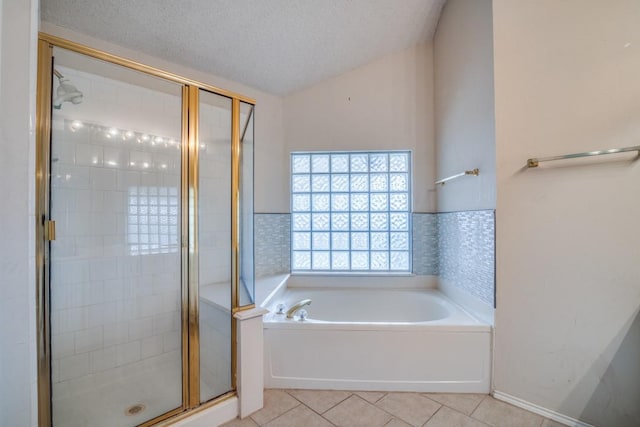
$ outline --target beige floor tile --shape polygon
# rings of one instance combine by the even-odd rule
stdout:
[[[287,390],[287,392],[313,410],[321,414],[332,408],[332,407],[348,398],[352,393],[344,391],[322,390]]]
[[[422,426],[442,405],[421,395],[416,393],[389,393],[377,402],[376,406],[392,414],[398,418],[414,426]]]
[[[465,414],[470,415],[487,395],[483,394],[471,394],[439,393],[429,393],[423,395],[442,404]]]
[[[411,426],[403,421],[396,418],[394,418],[388,423],[383,427],[411,427]]]
[[[264,407],[250,416],[258,425],[263,425],[299,405],[301,403],[295,399],[283,390],[271,389],[266,389],[264,392]]]
[[[303,405],[300,405],[280,416],[266,424],[265,427],[332,427],[332,424],[310,409]]]
[[[565,427],[565,425],[549,419],[544,419],[542,424],[541,427]]]
[[[445,406],[443,406],[439,411],[434,414],[424,426],[425,427],[487,427],[487,425],[464,414],[456,411]]]
[[[258,425],[249,417],[242,419],[236,419],[222,425],[222,427],[257,427]]]
[[[488,395],[480,404],[476,410],[470,415],[474,418],[492,426],[499,427],[511,427],[515,426],[522,427],[539,427],[542,422],[542,417],[511,405],[497,400]]]
[[[354,393],[371,403],[375,403],[382,398],[386,394],[385,392],[365,391],[359,391]]]
[[[353,395],[322,415],[337,426],[344,427],[381,427],[391,420],[392,416],[356,395]]]

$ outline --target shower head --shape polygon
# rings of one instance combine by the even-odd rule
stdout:
[[[58,79],[59,83],[53,103],[53,109],[60,109],[63,102],[70,102],[76,105],[81,103],[83,99],[83,93],[78,90],[71,82],[60,73],[54,69],[54,73]]]

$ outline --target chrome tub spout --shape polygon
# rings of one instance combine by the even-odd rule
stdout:
[[[286,318],[292,319],[295,314],[295,313],[303,307],[307,305],[310,305],[312,301],[311,299],[303,299],[297,303],[292,306],[286,313]]]

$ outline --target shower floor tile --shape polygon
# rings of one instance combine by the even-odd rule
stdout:
[[[181,387],[176,388],[174,384],[181,384],[181,371],[174,369],[173,363],[156,369],[138,372],[116,380],[110,383],[68,394],[64,397],[53,401],[53,417],[54,425],[68,427],[120,427],[137,425],[180,406],[182,393]],[[139,413],[132,415],[125,415],[126,410],[136,405],[144,405]]]
[[[403,427],[411,425],[425,427],[497,427],[504,426],[515,427],[531,425],[536,427],[557,424],[540,416],[497,400],[488,395],[476,394],[457,394],[453,393],[437,394],[396,393],[372,391],[368,392],[359,391],[355,392],[316,390],[265,390],[265,408],[243,420],[235,419],[222,427],[267,426],[291,427],[312,426],[334,426],[355,427],[360,426]]]

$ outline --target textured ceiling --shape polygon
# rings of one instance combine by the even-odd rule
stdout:
[[[41,0],[42,20],[62,27],[226,78],[275,94],[284,95],[355,68],[381,56],[431,39],[444,0],[148,0]]]

